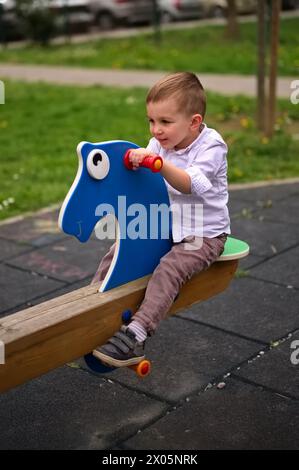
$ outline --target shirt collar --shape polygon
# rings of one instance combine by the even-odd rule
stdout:
[[[206,128],[207,128],[206,124],[203,123],[202,126],[203,126],[201,131],[200,133],[194,141],[185,148],[177,150],[173,149],[169,150],[169,152],[172,152],[176,154],[177,155],[181,155],[189,152],[193,147],[197,145],[202,138],[204,133],[206,132]]]

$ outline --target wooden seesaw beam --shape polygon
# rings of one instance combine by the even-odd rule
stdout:
[[[142,301],[149,276],[137,280],[103,293],[98,293],[96,285],[85,287],[0,319],[0,340],[5,344],[5,364],[0,364],[0,391],[3,392],[76,359],[91,351],[98,345],[102,344],[118,330],[122,322],[121,313],[128,308],[134,312]],[[229,284],[237,268],[238,259],[214,263],[208,270],[196,275],[184,285],[170,311],[170,315],[193,304],[207,299],[225,290]]]

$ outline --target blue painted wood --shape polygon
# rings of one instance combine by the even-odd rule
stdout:
[[[124,153],[130,148],[138,148],[136,144],[125,141],[110,141],[112,142],[95,143],[83,142],[78,145],[77,150],[79,161],[78,171],[73,184],[63,203],[59,217],[60,228],[66,233],[74,236],[82,242],[87,242],[96,224],[104,216],[99,213],[99,205],[106,204],[107,213],[114,214],[118,221],[119,229],[118,249],[113,260],[113,267],[107,275],[102,285],[101,291],[105,291],[152,273],[162,257],[171,249],[171,227],[161,233],[161,218],[155,218],[158,226],[151,229],[157,229],[158,239],[153,239],[149,236],[150,224],[150,207],[157,207],[163,204],[169,207],[169,197],[163,177],[158,173],[152,173],[149,169],[141,168],[136,171],[127,170],[123,162]],[[144,208],[148,232],[145,239],[138,238],[132,239],[127,236],[127,230],[132,228],[134,234],[134,225],[137,221],[136,217],[140,215],[140,206],[132,206],[140,203]],[[131,212],[126,219],[124,215],[129,208]],[[135,232],[139,230],[137,225]]]

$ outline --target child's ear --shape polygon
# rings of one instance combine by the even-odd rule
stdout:
[[[202,116],[199,114],[195,114],[192,116],[191,125],[192,130],[199,128],[203,120]]]

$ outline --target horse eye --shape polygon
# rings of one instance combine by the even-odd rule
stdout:
[[[100,153],[96,153],[93,157],[93,162],[96,167],[99,161],[101,162],[102,160],[102,155]]]
[[[109,172],[110,166],[110,162],[107,154],[103,150],[93,149],[89,154],[87,158],[87,169],[90,176],[98,180],[104,179]]]

